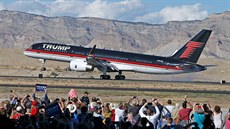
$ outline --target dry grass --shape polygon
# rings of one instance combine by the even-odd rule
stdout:
[[[226,85],[220,84],[213,84],[193,83],[166,82],[150,81],[127,81],[109,80],[105,80],[85,79],[69,79],[47,78],[40,79],[38,78],[0,78],[0,84],[24,84],[33,85],[37,83],[43,83],[47,84],[51,86],[76,86],[95,87],[115,87],[120,88],[124,87],[129,88],[140,88],[159,89],[168,89],[187,90],[193,90],[200,91],[198,90],[213,91],[230,91],[230,85],[224,84]]]

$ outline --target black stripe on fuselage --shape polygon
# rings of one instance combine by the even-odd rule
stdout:
[[[141,54],[128,52],[117,51],[113,50],[99,49],[98,48],[94,50],[94,54],[93,54],[95,57],[104,59],[108,58],[116,60],[129,61],[143,63],[160,65],[167,66],[172,66],[172,67],[181,65],[185,63],[186,62],[184,62],[170,58],[157,56]],[[52,43],[38,43],[32,45],[32,49],[37,50],[43,50],[53,52],[60,52],[68,54],[76,54],[86,56],[88,55],[91,49],[92,48],[84,48],[86,47],[68,45]],[[69,49],[65,49],[65,47],[69,47]],[[60,46],[59,48],[56,46]],[[53,47],[53,48],[51,47],[52,45]]]

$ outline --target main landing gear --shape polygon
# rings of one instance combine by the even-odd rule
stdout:
[[[123,74],[122,76],[122,71],[119,71],[119,74],[115,76],[115,80],[125,80],[125,76]],[[111,76],[110,75],[106,75],[106,73],[102,74],[104,75],[100,75],[100,79],[106,80],[110,80],[111,78]]]
[[[107,80],[109,80],[111,78],[110,75],[105,74],[107,73],[107,68],[106,68],[102,70],[103,74],[104,75],[100,75],[100,79]]]
[[[41,69],[39,70],[43,71],[46,71],[45,62],[47,60],[41,59],[38,60],[41,61]]]
[[[102,74],[104,75],[100,75],[100,79],[109,80],[111,78],[110,75],[106,75]]]
[[[125,80],[125,76],[123,75],[116,75],[115,78],[117,80]]]
[[[125,80],[125,76],[123,74],[122,76],[122,71],[119,71],[119,74],[115,76],[115,79],[118,80]]]

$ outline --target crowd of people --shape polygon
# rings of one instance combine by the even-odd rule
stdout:
[[[181,101],[181,104],[172,102],[172,100],[168,100],[165,105],[157,97],[148,102],[145,98],[140,99],[135,96],[131,98],[124,103],[105,103],[102,99],[95,97],[89,97],[89,93],[86,91],[83,96],[77,96],[75,90],[72,88],[68,95],[68,99],[58,98],[50,100],[46,89],[44,92],[44,97],[40,98],[36,96],[36,90],[31,96],[27,94],[23,97],[18,96],[14,90],[8,99],[1,102],[0,109],[0,128],[3,129],[185,129],[189,128],[200,129],[221,129],[223,128],[230,129],[230,108],[228,114],[223,114],[219,105],[212,107],[207,103],[200,103],[196,102],[192,104],[186,97]]]

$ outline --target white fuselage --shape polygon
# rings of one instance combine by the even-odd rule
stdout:
[[[117,68],[122,71],[130,71],[143,73],[152,74],[172,74],[183,73],[183,70],[173,69],[162,68],[149,66],[145,66],[136,64],[123,63],[123,62],[110,61],[111,65],[113,65]],[[74,60],[77,60],[86,61],[86,58],[78,57],[74,57],[63,55],[52,54],[46,53],[37,52],[29,51],[24,51],[24,55],[35,58],[48,60],[52,60],[66,62],[70,62]]]

